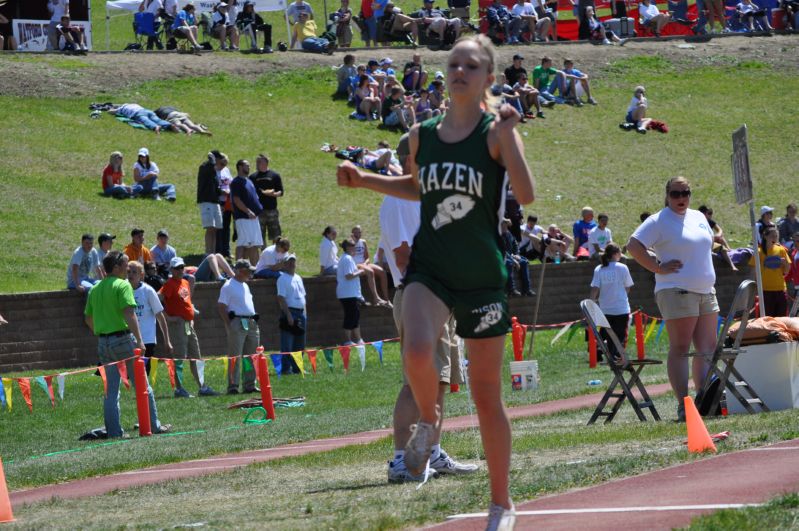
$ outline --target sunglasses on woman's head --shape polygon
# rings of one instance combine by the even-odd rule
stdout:
[[[691,190],[689,189],[687,190],[675,190],[669,191],[669,197],[675,199],[682,198],[686,198],[691,196]]]

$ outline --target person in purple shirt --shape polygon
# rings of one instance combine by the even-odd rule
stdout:
[[[263,239],[258,218],[263,210],[254,185],[248,177],[250,172],[250,163],[246,160],[239,160],[236,165],[237,175],[230,184],[230,191],[232,200],[233,212],[237,234],[236,259],[249,259],[251,263],[257,263],[259,256],[260,249],[263,245]]]
[[[588,238],[590,231],[598,225],[593,221],[594,215],[594,210],[589,206],[585,206],[581,211],[581,219],[577,220],[573,225],[573,231],[574,241],[573,254],[577,260],[588,260],[590,254],[587,247]]]

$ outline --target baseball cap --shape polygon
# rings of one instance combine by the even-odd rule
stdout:
[[[514,60],[524,60],[524,57],[519,54],[515,54],[512,58]]]
[[[88,233],[84,233],[82,236],[81,241],[88,240],[92,240],[93,242],[94,238],[93,235]]]
[[[442,71],[436,71],[434,78],[437,79],[444,79],[444,75]]]
[[[297,259],[296,255],[293,253],[289,253],[289,254],[285,256],[284,261],[295,260]]]
[[[224,2],[220,2],[217,6],[217,8],[224,8],[228,7],[228,4]]]
[[[170,268],[178,268],[186,266],[184,260],[180,257],[173,257],[170,262]]]
[[[142,147],[138,152],[138,156],[149,156],[149,151],[146,147]]]
[[[99,243],[101,244],[105,242],[106,241],[112,241],[117,237],[114,235],[112,235],[108,233],[101,233],[98,238]]]
[[[367,64],[371,66],[372,65],[379,65],[378,61],[374,59],[370,59]]]
[[[380,61],[380,65],[391,65],[393,62],[391,58],[387,57],[385,58],[384,58]]]
[[[249,269],[250,271],[254,271],[255,269],[251,264],[251,262],[247,259],[240,259],[235,262],[234,269],[238,270],[239,269]]]
[[[139,228],[133,228],[131,232],[131,236],[134,236],[139,234],[143,235],[145,231],[143,229]]]
[[[774,210],[772,207],[763,205],[760,210],[760,212],[761,216],[765,214],[766,213],[773,212]]]
[[[169,235],[167,231],[166,230],[166,229],[160,229],[157,233],[157,237],[167,237],[168,239]]]

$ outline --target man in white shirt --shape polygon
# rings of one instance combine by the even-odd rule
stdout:
[[[306,334],[306,293],[302,279],[296,272],[296,257],[293,253],[285,257],[285,267],[277,282],[277,296],[281,314],[279,322],[280,332],[280,347],[283,354],[282,367],[282,374],[299,374],[299,368],[289,353],[304,350]]]
[[[222,286],[218,300],[218,311],[225,327],[228,349],[231,365],[228,372],[228,383],[227,394],[239,394],[239,381],[243,378],[243,393],[255,393],[261,391],[256,385],[256,376],[252,360],[242,356],[254,354],[260,342],[260,334],[258,324],[258,315],[255,310],[252,294],[247,283],[250,279],[254,269],[248,259],[239,259],[234,266],[235,276]]]
[[[134,298],[137,304],[135,312],[139,321],[139,326],[145,349],[144,355],[149,358],[155,356],[155,348],[157,343],[156,332],[156,322],[160,328],[164,341],[166,353],[171,357],[173,353],[173,348],[170,340],[168,328],[163,306],[154,288],[141,281],[144,277],[144,265],[137,261],[129,261],[127,275],[133,290]],[[146,366],[149,376],[150,361],[148,358]]]
[[[537,224],[538,218],[534,215],[528,215],[526,224],[520,227],[521,237],[519,245],[520,254],[530,261],[537,259],[541,259],[540,248],[540,239],[544,231],[543,227]]]
[[[598,222],[598,226],[594,228],[589,232],[588,241],[587,243],[590,257],[598,260],[603,252],[608,243],[612,241],[612,231],[607,227],[608,223],[608,214],[600,213],[597,218]]]
[[[525,28],[534,34],[534,40],[542,41],[546,38],[542,36],[549,34],[550,20],[546,17],[539,19],[539,18],[532,3],[522,0],[518,0],[511,10],[513,17],[509,26],[509,31],[514,42],[519,42]]]
[[[48,0],[47,7],[51,15],[50,22],[48,28],[48,39],[47,50],[58,50],[60,34],[57,27],[60,24],[62,16],[69,15],[69,0]]]
[[[644,25],[649,27],[653,32],[656,37],[659,37],[663,27],[671,21],[671,14],[668,12],[660,12],[655,3],[652,3],[651,0],[643,0],[639,6],[639,13]]]

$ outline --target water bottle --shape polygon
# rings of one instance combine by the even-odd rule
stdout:
[[[590,386],[598,386],[602,384],[602,381],[598,379],[594,379],[589,381],[586,383]]]
[[[727,393],[725,388],[722,394],[720,401],[720,411],[722,416],[724,417],[728,416],[728,412],[726,396]]]
[[[557,251],[554,258],[554,263],[556,264],[560,264],[561,262],[561,255],[560,251]]]

